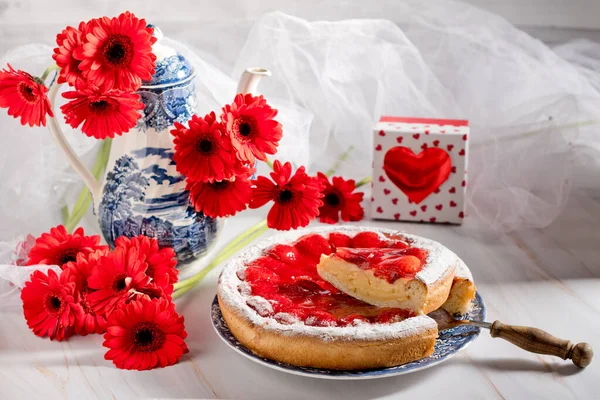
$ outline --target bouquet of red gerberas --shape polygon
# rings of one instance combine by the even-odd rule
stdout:
[[[61,271],[49,269],[47,273],[37,270],[33,272],[21,292],[24,316],[30,329],[38,336],[61,341],[73,335],[104,334],[105,358],[112,361],[118,368],[142,370],[168,366],[177,362],[188,350],[184,340],[187,336],[184,325],[184,318],[178,314],[172,301],[173,285],[177,282],[178,274],[174,251],[170,248],[159,249],[157,240],[142,236],[131,238],[121,237],[112,251],[106,246],[100,245],[100,236],[85,236],[82,227],[69,235],[61,224],[40,236],[29,251],[26,263],[30,265],[58,265]]]

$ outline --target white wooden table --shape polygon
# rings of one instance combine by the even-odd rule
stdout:
[[[468,399],[491,398],[524,399],[548,398],[565,399],[600,399],[600,192],[572,197],[565,212],[549,228],[506,235],[492,232],[472,218],[467,218],[463,227],[367,221],[363,224],[402,229],[440,241],[458,253],[472,269],[478,289],[487,303],[488,319],[540,327],[559,337],[575,341],[587,341],[597,350],[598,356],[586,370],[580,370],[568,361],[527,353],[500,339],[492,339],[485,330],[468,349],[439,366],[412,374],[368,381],[334,381],[306,378],[275,371],[251,362],[228,348],[212,329],[209,313],[220,268],[214,269],[195,290],[177,301],[177,310],[185,315],[190,352],[177,366],[145,372],[121,371],[103,359],[102,336],[75,337],[66,342],[58,343],[36,337],[29,331],[21,313],[0,312],[0,399],[178,398],[273,399],[303,399],[432,398],[436,397]],[[224,241],[236,235],[259,219],[242,215],[231,220],[224,234]]]

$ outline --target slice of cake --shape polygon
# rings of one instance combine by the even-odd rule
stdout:
[[[454,279],[457,256],[445,247],[434,241],[408,234],[403,236],[404,248],[354,248],[338,247],[334,253],[329,255],[322,255],[317,270],[320,276],[339,290],[366,303],[381,307],[391,307],[411,310],[416,314],[428,313],[440,307],[446,302]]]
[[[459,259],[456,268],[456,272],[449,295],[446,301],[442,306],[446,311],[452,314],[464,314],[470,311],[472,306],[472,302],[476,294],[476,288],[474,284],[472,275],[469,269],[463,261]]]

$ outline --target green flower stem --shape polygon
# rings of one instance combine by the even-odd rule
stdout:
[[[44,82],[48,76],[52,71],[58,70],[61,68],[56,65],[52,65],[46,69],[40,78],[41,81]]]
[[[174,287],[176,291],[173,295],[174,299],[180,297],[194,287],[215,267],[230,257],[238,251],[253,241],[268,229],[265,219],[247,230],[240,235],[225,247],[199,274],[180,282],[176,283]]]
[[[71,214],[68,213],[68,208],[64,207],[62,211],[64,224],[67,231],[72,232],[78,224],[87,211],[92,200],[88,190],[85,186],[80,192]],[[105,139],[99,147],[95,161],[91,171],[96,179],[100,179],[100,178],[106,167],[110,153],[111,143],[111,139]]]
[[[267,159],[265,162],[270,169],[272,170],[273,168],[273,162],[271,160]]]
[[[335,162],[334,165],[324,174],[328,177],[331,177],[340,166],[342,162],[346,160],[351,152],[354,150],[353,146],[350,146],[345,152],[341,154]]]
[[[370,177],[365,177],[356,183],[356,188],[360,187],[367,184],[371,182],[372,178]]]

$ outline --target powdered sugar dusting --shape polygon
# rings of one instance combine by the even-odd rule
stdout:
[[[269,303],[264,298],[256,296],[249,296],[246,283],[240,280],[237,273],[244,271],[248,263],[261,255],[264,250],[276,244],[283,243],[290,243],[302,236],[308,234],[321,234],[326,235],[331,232],[341,232],[353,237],[356,233],[368,231],[376,232],[383,238],[392,235],[398,235],[397,231],[372,227],[342,226],[336,226],[287,232],[276,235],[250,248],[233,259],[226,265],[219,279],[218,292],[221,300],[238,313],[242,315],[255,325],[267,330],[273,330],[285,335],[299,335],[319,337],[323,340],[386,340],[406,337],[418,334],[428,329],[433,329],[437,326],[434,320],[425,315],[416,316],[396,323],[356,323],[352,325],[342,327],[334,326],[310,326],[308,319],[305,323],[295,318],[289,318],[282,314],[275,317],[267,317],[259,315],[269,311],[264,304],[257,298]],[[425,268],[416,277],[426,283],[437,281],[456,260],[456,256],[440,244],[436,242],[413,235],[401,234],[413,242],[414,246],[428,250],[429,254]],[[443,269],[442,263],[437,257],[447,260]],[[249,299],[252,303],[252,307],[248,306]],[[429,268],[434,271],[428,272]]]
[[[455,277],[461,279],[467,280],[473,282],[473,279],[472,274],[470,270],[466,264],[465,265],[464,261],[457,257],[458,260],[456,270]]]

